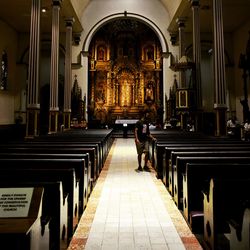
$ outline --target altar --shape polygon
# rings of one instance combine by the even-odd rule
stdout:
[[[134,124],[139,120],[137,119],[117,119],[115,122],[115,124],[124,124],[122,125],[127,124],[127,125],[130,124]]]
[[[134,130],[135,125],[138,120],[139,119],[116,119],[115,124],[115,129],[118,130],[122,130],[123,132],[123,137],[126,138],[128,137],[128,131],[130,131]]]

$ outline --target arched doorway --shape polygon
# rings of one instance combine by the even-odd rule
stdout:
[[[112,125],[116,119],[138,119],[142,110],[149,109],[151,112],[152,122],[162,124],[163,120],[163,115],[161,111],[163,110],[163,72],[162,47],[159,39],[153,30],[144,23],[132,18],[119,18],[111,21],[102,26],[93,36],[89,46],[89,51],[88,66],[89,70],[88,85],[88,118],[89,124],[96,123]]]

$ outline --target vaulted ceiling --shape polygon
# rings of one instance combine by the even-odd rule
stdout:
[[[4,20],[7,23],[12,27],[19,32],[29,32],[30,28],[31,10],[31,6],[32,0],[18,0],[13,2],[12,0],[0,0],[0,19]],[[82,27],[73,8],[70,0],[64,0],[61,5],[60,16],[60,30],[65,32],[65,25],[64,18],[74,17],[75,21],[73,25],[73,32],[78,33],[82,31]],[[46,9],[46,13],[41,13],[41,31],[46,33],[47,32],[51,32],[51,18],[52,0],[41,0],[41,7]],[[90,0],[85,0],[83,1],[87,2]]]
[[[13,2],[12,0],[0,0],[0,19],[2,19],[19,32],[29,32],[30,26],[30,9],[32,0],[18,0]],[[224,30],[227,32],[232,32],[245,21],[250,19],[250,0],[223,0],[223,12]],[[186,31],[192,31],[192,12],[190,8],[190,0],[160,0],[165,7],[173,18],[173,19],[169,26],[168,30],[171,32],[177,31],[176,17],[177,18],[181,16],[186,18]],[[61,22],[60,26],[62,32],[65,30],[65,26],[64,19],[68,17],[75,17],[75,22],[73,26],[73,32],[78,33],[82,31],[82,26],[76,16],[81,14],[91,0],[62,0],[62,7],[60,12],[61,18],[60,17]],[[201,8],[200,12],[201,24],[201,31],[206,32],[212,31],[212,0],[200,0],[200,4]],[[41,20],[41,28],[42,32],[51,32],[51,10],[52,0],[41,0],[41,6],[47,9],[47,13],[42,13]],[[80,4],[81,8],[77,8],[78,13],[77,14],[71,4]],[[180,6],[176,9],[176,2],[181,2]],[[105,0],[102,1],[105,5]]]

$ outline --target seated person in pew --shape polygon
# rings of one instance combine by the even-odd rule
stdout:
[[[83,119],[82,121],[81,119],[80,123],[79,123],[77,118],[73,118],[71,122],[71,123],[70,127],[73,128],[85,128],[86,126],[86,124]]]
[[[193,119],[189,119],[187,122],[187,131],[194,132],[195,130],[195,123]]]
[[[246,141],[250,141],[250,123],[248,119],[247,119],[244,125],[244,140]]]
[[[237,134],[237,129],[239,132],[240,124],[235,116],[234,116],[228,120],[226,126],[227,124],[227,135],[230,137],[235,137]]]
[[[88,128],[87,121],[84,119],[82,119],[80,123],[80,127],[83,129],[87,129]]]

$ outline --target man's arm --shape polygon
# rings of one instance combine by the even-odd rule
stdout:
[[[149,127],[148,128],[148,132],[149,132],[148,136],[151,140],[156,141],[156,139],[151,133]]]
[[[154,141],[158,140],[150,133],[149,135],[150,136],[148,137]]]
[[[139,139],[138,138],[138,129],[139,128],[135,127],[135,141],[136,143],[140,143]]]

